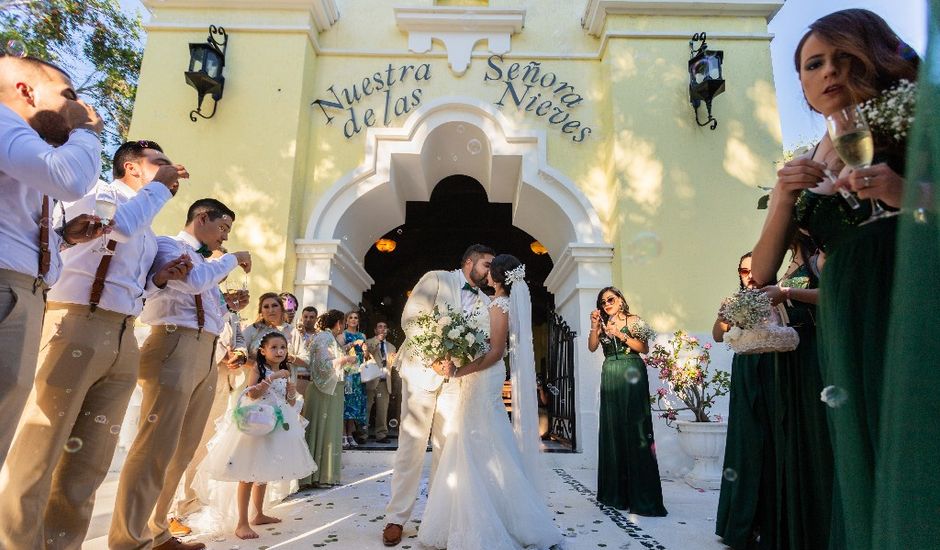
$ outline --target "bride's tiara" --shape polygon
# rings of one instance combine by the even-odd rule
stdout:
[[[520,264],[520,265],[506,273],[506,280],[510,285],[520,281],[523,281],[525,277],[525,264]]]

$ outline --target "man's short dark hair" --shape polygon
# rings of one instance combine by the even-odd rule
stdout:
[[[302,313],[310,312],[311,311],[315,313],[318,313],[318,311],[315,307],[311,306],[307,306],[302,309]]]
[[[223,216],[228,216],[234,221],[235,217],[235,213],[219,200],[211,198],[204,198],[196,201],[189,207],[186,220],[186,225],[192,223],[196,216],[202,213],[206,213],[211,222]]]
[[[114,155],[113,160],[112,172],[115,179],[119,179],[125,176],[124,164],[127,162],[135,162],[144,157],[144,151],[147,149],[153,149],[162,153],[163,150],[156,142],[148,140],[137,140],[123,143],[117,150]]]
[[[467,248],[462,257],[460,264],[461,266],[465,264],[468,259],[475,258],[484,255],[491,255],[495,256],[495,250],[488,246],[480,244],[473,244]]]
[[[18,59],[23,63],[35,69],[50,68],[62,74],[70,81],[72,80],[71,75],[61,67],[51,62],[32,56],[26,56]]]

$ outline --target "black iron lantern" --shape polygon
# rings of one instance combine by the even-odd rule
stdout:
[[[695,33],[689,43],[691,58],[688,63],[690,78],[689,90],[691,103],[695,112],[696,120],[699,126],[710,125],[710,129],[715,130],[719,121],[712,116],[712,100],[725,90],[725,82],[722,76],[723,51],[707,50],[706,32]],[[699,107],[702,102],[705,103],[708,119],[703,122],[699,120]],[[696,49],[695,42],[702,42]]]
[[[193,122],[197,121],[197,115],[205,119],[212,118],[216,111],[217,103],[222,97],[224,85],[223,69],[225,64],[225,54],[227,46],[227,34],[224,28],[213,25],[209,27],[209,34],[206,43],[189,43],[190,61],[189,69],[185,74],[187,83],[198,91],[198,101],[196,110],[191,111],[190,118]],[[211,95],[214,101],[212,112],[207,116],[202,113],[202,104],[206,95]]]

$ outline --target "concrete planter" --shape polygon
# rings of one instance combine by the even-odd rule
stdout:
[[[694,488],[716,490],[720,488],[722,476],[722,463],[724,454],[727,428],[727,422],[694,422],[680,420],[676,422],[679,444],[685,453],[694,459],[694,465],[692,469],[685,477],[685,481]]]

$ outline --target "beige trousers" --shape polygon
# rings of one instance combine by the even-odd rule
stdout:
[[[191,486],[198,466],[207,455],[207,443],[215,434],[215,424],[217,419],[227,412],[231,394],[229,378],[230,372],[226,366],[217,364],[218,374],[214,390],[214,396],[208,419],[195,453],[184,473],[182,483],[183,497],[175,503],[173,515],[183,517],[199,510],[205,503],[201,503]]]
[[[433,480],[440,457],[457,404],[459,393],[459,381],[453,378],[434,392],[415,387],[412,392],[407,378],[403,378],[403,397],[402,418],[399,430],[398,448],[394,460],[390,501],[386,509],[386,522],[404,525],[410,517],[417,498],[429,436],[433,447],[432,467],[429,479]]]
[[[0,269],[0,355],[0,416],[3,420],[0,424],[0,466],[4,462],[20,417],[32,386],[35,372],[45,304],[42,288],[33,290],[34,278],[14,271]]]
[[[0,478],[0,548],[80,548],[92,517],[96,491],[106,477],[130,397],[136,385],[139,356],[138,345],[133,333],[134,318],[100,309],[93,313],[85,306],[50,303],[44,321],[36,380]]]
[[[139,431],[130,449],[121,473],[107,546],[111,549],[141,549],[159,545],[170,539],[167,516],[178,485],[197,448],[207,422],[215,394],[217,371],[213,356],[217,336],[182,327],[154,325],[141,350],[139,383],[143,391]]]
[[[367,422],[371,417],[371,412],[374,404],[375,407],[375,421],[370,427],[376,439],[382,439],[386,437],[388,433],[388,421],[389,399],[388,384],[386,380],[382,379],[375,379],[365,383],[367,400],[366,413]]]

